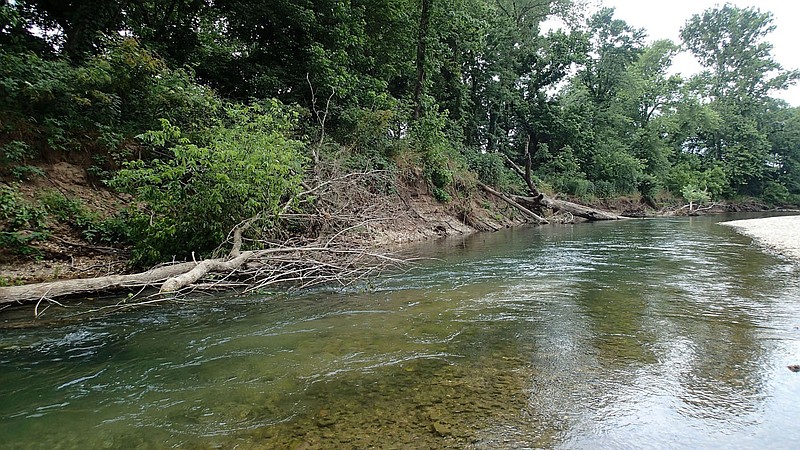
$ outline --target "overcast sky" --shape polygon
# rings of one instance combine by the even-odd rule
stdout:
[[[709,0],[599,0],[603,5],[615,8],[617,17],[636,27],[646,29],[651,40],[668,38],[677,43],[681,42],[679,34],[681,27],[695,14],[701,13],[706,9],[728,3],[741,7],[753,6],[772,13],[776,30],[766,39],[774,45],[773,54],[776,60],[786,69],[800,69],[800,13],[800,1],[792,0],[731,0],[727,1]],[[674,60],[674,71],[689,75],[701,69],[692,55],[681,55]],[[773,93],[772,95],[783,99],[793,106],[800,106],[800,86],[795,85],[788,90]]]

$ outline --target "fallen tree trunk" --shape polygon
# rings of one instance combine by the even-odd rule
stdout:
[[[485,191],[501,199],[519,211],[530,219],[534,220],[541,224],[545,224],[549,223],[547,220],[533,212],[524,206],[518,201],[500,192],[495,190],[479,181],[476,183]]]
[[[302,281],[304,286],[334,281],[346,284],[381,269],[392,266],[401,266],[406,261],[382,254],[371,253],[365,250],[336,248],[328,242],[324,245],[314,245],[285,247],[243,252],[223,258],[209,259],[198,262],[189,262],[156,268],[142,273],[83,279],[66,280],[0,288],[0,304],[35,302],[63,297],[158,286],[161,294],[172,294],[191,286],[199,280],[211,274],[235,275],[254,279],[248,288],[270,285],[280,282]],[[255,261],[252,267],[244,267],[250,261]]]
[[[148,286],[153,286],[168,279],[189,271],[197,265],[194,261],[172,265],[159,267],[140,273],[124,275],[115,275],[86,279],[64,280],[18,286],[0,287],[0,304],[31,302],[46,299],[53,299],[73,295],[87,294],[113,290],[130,289]]]
[[[258,215],[241,223],[233,229],[233,243],[232,248],[226,260],[220,259],[210,259],[202,261],[192,268],[187,272],[171,277],[163,283],[160,289],[159,293],[169,293],[176,292],[185,287],[197,281],[210,272],[232,272],[236,270],[255,254],[252,251],[248,252],[240,253],[242,242],[242,234],[255,221],[260,217]]]
[[[367,201],[353,201],[354,196],[372,196],[372,192],[363,186],[376,181],[380,173],[366,172],[330,178],[300,195],[314,194],[319,203],[337,209],[333,215],[319,208],[310,220],[318,221],[320,228],[328,228],[328,234],[319,234],[314,238],[294,238],[291,245],[287,242],[280,244],[264,239],[255,239],[251,241],[265,249],[242,251],[242,234],[259,216],[244,221],[234,228],[227,242],[233,245],[227,256],[163,266],[139,273],[123,275],[113,275],[87,279],[74,279],[5,287],[0,287],[0,305],[46,301],[55,303],[58,298],[148,288],[159,288],[163,298],[192,289],[219,289],[223,287],[236,287],[247,293],[277,283],[293,283],[297,286],[304,287],[326,283],[348,284],[385,268],[403,266],[407,261],[368,251],[366,246],[360,248],[353,243],[364,239],[347,240],[345,234],[363,228],[365,223],[379,219],[370,216],[374,213]],[[280,217],[291,218],[288,210],[289,200]],[[235,277],[233,284],[224,280]],[[207,283],[200,285],[196,283],[206,279]]]
[[[626,217],[609,212],[567,201],[552,198],[539,191],[532,179],[531,174],[532,158],[529,150],[530,140],[530,134],[525,146],[525,171],[506,155],[504,155],[506,161],[510,166],[526,183],[532,196],[507,195],[511,201],[506,201],[513,206],[516,204],[521,206],[520,210],[525,214],[523,209],[529,212],[547,208],[557,212],[566,212],[578,217],[591,221],[614,220],[626,219]]]
[[[234,272],[243,264],[255,254],[252,252],[245,252],[232,259],[228,260],[204,260],[188,271],[179,275],[172,277],[163,283],[160,289],[159,293],[170,293],[179,291],[181,289],[194,283],[209,273],[217,272],[221,273],[228,272]]]
[[[29,302],[52,299],[74,295],[90,294],[99,292],[155,286],[163,282],[160,292],[165,293],[174,292],[196,281],[208,273],[214,271],[233,271],[251,257],[253,252],[240,253],[242,242],[242,234],[257,217],[255,217],[237,226],[233,232],[233,247],[228,257],[204,260],[199,263],[194,261],[159,267],[140,273],[124,275],[115,275],[86,279],[75,279],[8,287],[0,287],[0,304]]]
[[[567,201],[555,199],[542,195],[539,197],[527,197],[511,195],[511,198],[522,205],[526,205],[530,208],[534,208],[537,206],[542,206],[557,212],[567,212],[575,216],[583,218],[591,221],[614,220],[618,220],[625,219],[626,217],[609,212]]]

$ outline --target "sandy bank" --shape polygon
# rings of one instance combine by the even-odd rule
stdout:
[[[800,261],[800,216],[784,216],[776,217],[733,221],[720,223],[722,225],[731,226],[737,231],[745,235],[752,237],[756,242],[772,251]]]

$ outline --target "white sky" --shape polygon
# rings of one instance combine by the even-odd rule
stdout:
[[[800,1],[793,0],[618,0],[600,0],[604,6],[615,8],[615,16],[638,28],[647,29],[649,40],[670,39],[680,45],[680,29],[694,14],[698,14],[711,7],[724,5],[728,3],[741,7],[753,6],[773,14],[773,23],[776,27],[775,31],[767,37],[767,41],[773,44],[773,57],[786,69],[800,69],[800,16]],[[691,54],[683,53],[673,60],[674,71],[687,76],[699,71],[700,67]],[[800,86],[796,85],[787,90],[774,92],[771,96],[783,99],[793,106],[800,106]]]

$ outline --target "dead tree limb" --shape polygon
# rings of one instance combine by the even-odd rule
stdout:
[[[510,157],[504,154],[503,155],[507,163],[510,165],[514,172],[518,174],[526,183],[533,197],[538,197],[541,195],[538,189],[533,182],[531,176],[532,164],[532,160],[530,152],[530,142],[531,138],[529,133],[527,138],[524,152],[525,164],[524,172]]]
[[[241,284],[244,288],[296,281],[309,285],[331,282],[346,284],[381,269],[402,265],[400,260],[366,250],[344,236],[364,227],[367,222],[378,220],[373,218],[357,221],[360,212],[354,210],[353,221],[345,215],[338,217],[321,217],[318,212],[314,218],[334,224],[330,235],[302,240],[294,245],[280,245],[260,240],[255,244],[267,249],[242,251],[243,234],[259,217],[255,217],[242,222],[232,230],[228,241],[232,241],[231,251],[224,257],[159,267],[140,273],[125,275],[116,275],[87,279],[75,279],[0,288],[0,305],[6,304],[48,301],[57,298],[148,287],[159,288],[161,294],[173,294],[189,287],[212,274],[219,274],[226,278],[233,276],[238,280],[249,279],[249,282]],[[335,183],[348,186],[353,194],[357,183],[349,177],[343,177]],[[344,257],[346,263],[339,264],[341,271],[333,262]],[[319,195],[328,195],[315,188]]]
[[[540,224],[548,224],[547,220],[533,212],[529,209],[519,203],[519,202],[504,194],[491,188],[478,180],[477,184],[485,191],[501,199],[519,211],[524,215]]]
[[[526,142],[524,154],[525,162],[525,166],[524,170],[506,155],[504,155],[506,161],[515,173],[517,173],[525,182],[530,192],[531,196],[525,196],[511,195],[507,196],[515,203],[508,203],[512,205],[516,203],[529,210],[537,211],[543,208],[547,208],[557,212],[566,212],[578,217],[586,219],[590,221],[611,220],[619,220],[626,217],[609,212],[567,201],[552,198],[539,191],[532,179],[531,173],[532,161],[530,150],[530,134]]]
[[[185,287],[197,281],[208,274],[214,272],[224,273],[225,272],[234,272],[243,264],[255,254],[250,251],[241,253],[235,258],[227,260],[211,259],[202,261],[190,270],[186,272],[171,278],[164,282],[160,289],[160,293],[169,293],[176,292]]]
[[[538,197],[528,197],[512,195],[510,197],[515,201],[523,205],[530,207],[545,207],[557,212],[566,212],[578,217],[592,221],[615,220],[625,219],[626,217],[609,212],[567,201],[552,198],[545,195]]]
[[[8,287],[0,287],[0,304],[36,302],[63,297],[146,287],[157,287],[161,284],[160,293],[170,294],[183,290],[211,274],[236,275],[237,279],[250,278],[250,282],[243,284],[248,291],[279,283],[298,281],[308,286],[333,281],[345,285],[376,271],[406,265],[406,260],[362,249],[343,248],[337,247],[328,242],[295,247],[281,247],[262,250],[241,252],[234,258],[219,258],[160,267],[142,273],[60,281]],[[253,266],[246,266],[248,262],[253,262]]]
[[[140,273],[124,275],[115,275],[86,279],[65,280],[17,286],[0,287],[0,304],[31,302],[44,298],[57,298],[72,295],[88,294],[105,291],[132,289],[138,287],[155,285],[172,277],[177,276],[190,270],[197,265],[193,262],[188,262],[172,265],[159,267]]]
[[[161,285],[160,293],[169,293],[176,292],[185,287],[196,282],[209,273],[214,272],[234,272],[243,264],[255,254],[251,251],[241,253],[242,241],[242,235],[251,225],[254,221],[258,220],[259,215],[244,221],[235,227],[232,232],[233,238],[232,248],[226,259],[209,259],[202,261],[190,270],[186,272],[170,278]]]
[[[368,251],[371,236],[367,225],[385,214],[379,202],[369,201],[386,190],[386,173],[375,171],[339,175],[332,169],[319,171],[324,177],[320,182],[286,203],[277,218],[270,218],[270,226],[250,227],[261,219],[258,215],[242,222],[232,229],[224,245],[232,248],[225,256],[158,267],[141,273],[84,279],[75,279],[0,288],[0,306],[18,303],[54,303],[55,298],[146,288],[158,289],[168,297],[194,290],[235,287],[246,292],[280,283],[288,283],[294,288],[326,283],[347,284],[379,271],[404,265],[405,261],[386,254]],[[274,224],[276,220],[308,227],[298,235],[283,236]],[[245,230],[249,230],[247,244],[257,250],[242,250]],[[298,204],[304,206],[301,216],[293,213]],[[310,203],[304,198],[313,194],[315,201]]]

